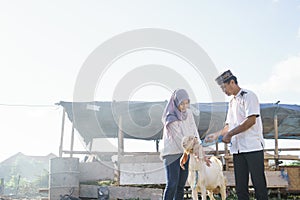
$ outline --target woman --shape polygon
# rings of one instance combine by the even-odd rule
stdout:
[[[182,200],[184,195],[184,188],[188,175],[188,159],[186,163],[181,163],[180,159],[183,154],[183,149],[181,145],[182,138],[185,136],[192,135],[198,137],[198,133],[197,129],[192,112],[189,108],[190,101],[188,93],[183,89],[177,89],[172,95],[165,109],[162,117],[162,121],[164,125],[163,135],[163,139],[164,147],[161,152],[161,157],[162,157],[166,173],[166,187],[164,193],[164,200],[169,200],[173,199],[178,200]],[[185,171],[180,167],[180,163],[184,165]]]

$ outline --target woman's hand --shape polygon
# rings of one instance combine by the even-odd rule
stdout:
[[[217,140],[219,135],[217,133],[214,133],[207,135],[204,140],[205,143],[211,143]]]
[[[180,166],[184,171],[185,169],[184,165],[187,161],[188,159],[188,154],[185,152],[184,152],[180,159]]]
[[[209,158],[209,157],[204,156],[206,157],[204,158],[207,166],[210,167],[211,162]]]

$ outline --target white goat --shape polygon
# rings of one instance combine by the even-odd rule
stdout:
[[[198,139],[193,136],[185,136],[182,141],[182,146],[186,153],[190,154],[189,169],[188,182],[191,188],[192,192],[192,196],[193,200],[198,200],[198,192],[201,192],[201,200],[206,200],[208,195],[211,200],[216,200],[213,196],[214,192],[216,194],[220,193],[222,200],[226,200],[226,180],[223,174],[222,169],[222,164],[220,160],[213,156],[209,159],[211,160],[210,166],[207,166],[205,160],[204,161],[205,156],[203,152],[202,146],[199,144]]]

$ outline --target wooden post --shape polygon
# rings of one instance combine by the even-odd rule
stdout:
[[[225,158],[228,158],[229,153],[228,150],[228,146],[225,142],[224,144],[224,150]],[[228,171],[229,169],[229,159],[225,159],[225,170]]]
[[[277,114],[275,114],[274,119],[274,132],[275,136],[274,134],[275,144],[275,162],[276,170],[280,169],[279,168],[279,160],[278,145],[278,119]]]
[[[122,116],[120,116],[119,119],[118,125],[119,129],[118,134],[118,166],[117,164],[118,169],[116,170],[118,170],[117,175],[117,184],[120,185],[120,163],[122,159],[122,157],[124,153],[124,135],[122,129]]]
[[[224,144],[224,152],[226,156],[229,155],[228,145],[225,143]]]
[[[65,108],[63,108],[62,123],[61,132],[61,136],[59,150],[59,157],[62,157],[63,145],[64,130],[65,120]]]
[[[92,139],[89,146],[89,151],[90,153],[93,149],[93,141],[95,140]]]
[[[118,139],[118,153],[119,155],[123,155],[124,151],[124,135],[122,129],[122,117],[119,118],[119,123],[118,128],[119,126]]]
[[[219,146],[217,141],[215,145],[216,145],[216,156],[219,156]]]
[[[279,161],[278,146],[278,120],[277,113],[279,106],[278,108],[280,101],[278,101],[275,103],[276,107],[274,113],[274,132],[275,148],[275,153],[274,151],[275,157],[275,164],[276,170],[279,170]]]
[[[71,154],[70,152],[70,157],[73,157],[73,153],[74,141],[74,123],[73,121],[72,126],[71,141],[70,150]]]

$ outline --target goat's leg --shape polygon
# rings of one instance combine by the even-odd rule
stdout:
[[[208,195],[210,199],[211,200],[215,200],[214,195],[213,197],[213,193],[214,192],[207,190]]]
[[[207,200],[207,193],[205,192],[207,192],[205,187],[201,188],[201,200]]]
[[[196,188],[193,189],[192,187],[192,199],[194,200],[198,200],[198,192]]]
[[[225,184],[220,187],[221,198],[222,200],[226,200],[226,188]]]

